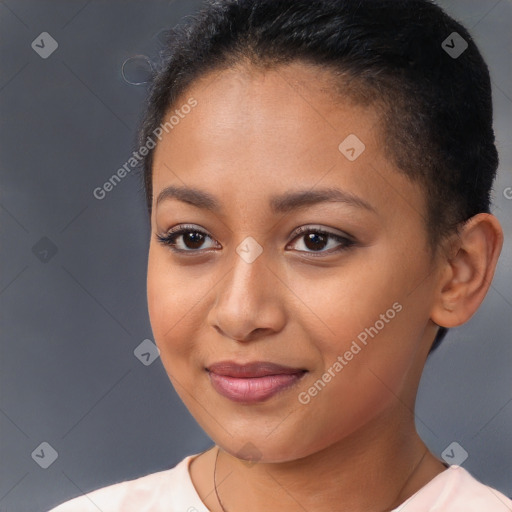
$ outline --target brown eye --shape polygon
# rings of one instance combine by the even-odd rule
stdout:
[[[347,237],[346,237],[317,228],[311,227],[306,227],[297,229],[298,235],[294,240],[300,243],[295,243],[295,250],[305,253],[309,253],[315,255],[327,255],[347,249],[356,243]]]
[[[203,243],[204,243],[205,235],[199,232],[188,232],[181,235],[183,238],[183,242],[186,247],[190,249],[196,249],[200,248]]]
[[[326,245],[329,237],[323,234],[319,233],[310,233],[303,236],[304,244],[309,250],[316,251],[323,249]]]
[[[155,235],[158,241],[172,250],[176,252],[199,252],[202,250],[210,249],[213,247],[204,247],[206,239],[212,239],[208,234],[192,226],[191,227],[183,226],[178,229],[171,230],[171,231],[164,235]]]

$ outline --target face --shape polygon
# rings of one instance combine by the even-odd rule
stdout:
[[[432,271],[425,224],[425,204],[421,188],[399,173],[385,156],[376,110],[333,97],[326,78],[319,70],[297,62],[264,73],[249,68],[228,70],[201,78],[188,90],[173,111],[193,98],[197,103],[160,141],[154,154],[152,230],[148,263],[147,289],[150,320],[164,366],[179,396],[207,434],[223,449],[235,455],[250,447],[263,462],[289,461],[317,452],[398,412],[402,403],[412,408],[421,371],[435,330],[430,315],[436,273]],[[263,362],[283,366],[289,370],[261,364],[239,374],[236,366],[214,365],[226,361],[240,364]]]

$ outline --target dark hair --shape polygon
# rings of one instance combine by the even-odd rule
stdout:
[[[208,73],[246,63],[265,68],[296,61],[314,64],[331,72],[334,91],[365,105],[371,104],[379,107],[384,149],[399,171],[423,186],[427,204],[425,223],[431,249],[435,254],[442,238],[456,232],[459,226],[477,213],[490,211],[490,195],[498,164],[498,156],[494,141],[491,83],[488,68],[468,31],[430,0],[207,0],[202,9],[185,23],[169,30],[163,67],[154,78],[139,135],[140,145],[148,145],[166,115],[194,81]],[[142,160],[144,186],[148,210],[151,214],[153,149]],[[443,339],[448,329],[441,327],[438,331],[432,349]]]

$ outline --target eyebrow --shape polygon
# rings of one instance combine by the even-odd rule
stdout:
[[[304,190],[287,192],[281,195],[271,196],[269,203],[271,210],[275,213],[287,213],[291,211],[324,202],[340,202],[376,213],[376,209],[366,201],[359,197],[349,192],[334,188],[324,188],[320,189]],[[199,208],[214,212],[220,212],[222,208],[220,202],[212,195],[207,192],[195,188],[179,186],[169,186],[162,190],[159,194],[156,201],[156,206],[166,200],[175,199]]]

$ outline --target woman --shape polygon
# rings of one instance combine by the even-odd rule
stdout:
[[[215,445],[207,451],[186,457],[174,468],[105,487],[61,505],[53,512],[109,511],[328,511],[510,511],[512,502],[501,493],[477,481],[467,470],[432,455],[415,430],[415,395],[426,359],[450,328],[463,324],[474,314],[488,291],[504,239],[499,222],[490,212],[489,197],[498,162],[492,125],[491,86],[487,67],[468,32],[429,0],[378,1],[374,0],[211,0],[191,22],[169,33],[168,61],[154,82],[140,136],[146,196],[151,223],[147,284],[150,321],[163,364],[179,396]]]

